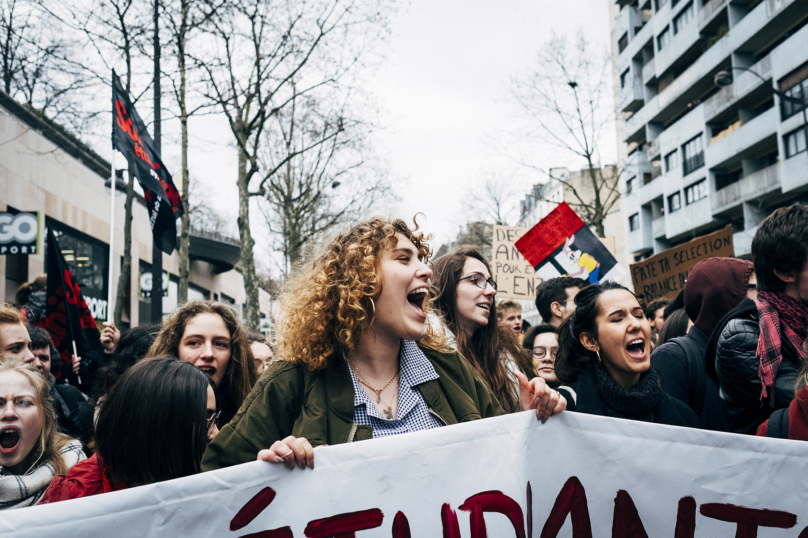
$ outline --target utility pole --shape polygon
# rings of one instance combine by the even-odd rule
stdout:
[[[154,49],[154,73],[153,77],[154,97],[154,119],[153,136],[156,152],[161,155],[161,98],[160,75],[160,51],[159,28],[159,0],[154,0],[154,11],[153,15],[154,31],[153,45]],[[151,323],[162,323],[162,301],[163,297],[162,286],[162,253],[157,243],[153,238],[152,253],[152,272]]]

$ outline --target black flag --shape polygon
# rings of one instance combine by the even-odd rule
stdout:
[[[79,374],[85,383],[89,381],[86,375],[88,367],[93,372],[103,357],[103,348],[100,341],[100,331],[62,254],[59,248],[51,226],[49,225],[47,239],[47,297],[46,316],[42,325],[49,331],[53,343],[62,358],[62,374],[70,374],[72,359],[74,353],[73,342],[78,356],[82,358],[81,368],[85,375]],[[57,378],[61,377],[60,372],[53,372]]]
[[[113,69],[112,77],[113,99],[113,119],[112,146],[124,155],[143,189],[155,242],[161,250],[169,254],[173,252],[176,242],[176,219],[182,215],[184,210],[181,199],[171,176],[164,165],[144,124],[131,102],[117,75]]]

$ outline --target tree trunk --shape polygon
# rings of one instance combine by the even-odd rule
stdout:
[[[178,40],[178,58],[180,79],[179,98],[181,129],[181,142],[182,190],[185,206],[185,210],[181,218],[181,228],[178,260],[179,270],[178,301],[179,306],[186,303],[188,299],[189,265],[189,239],[190,217],[188,156],[188,119],[186,103],[186,71],[184,49],[185,49],[186,23],[188,8],[188,2],[184,0],[181,5],[182,11],[181,15],[182,19]]]
[[[594,196],[593,199],[594,218],[591,224],[595,227],[597,236],[600,238],[605,238],[605,231],[604,224],[605,216],[600,195],[602,186],[598,184],[597,176],[598,172],[595,168],[589,155],[588,156],[589,172],[592,183]]]
[[[253,252],[254,241],[251,235],[250,226],[249,206],[250,198],[248,187],[249,178],[247,176],[247,156],[243,148],[246,147],[247,141],[243,139],[243,144],[238,145],[238,177],[237,181],[239,196],[239,215],[237,221],[241,243],[241,265],[246,295],[246,310],[244,314],[246,329],[251,330],[258,330],[260,324],[259,289]]]
[[[115,302],[114,319],[116,326],[122,327],[122,313],[124,308],[127,291],[130,285],[131,263],[131,226],[133,215],[132,209],[135,192],[134,191],[134,171],[129,169],[125,203],[124,218],[124,244],[123,261],[119,277]],[[132,309],[129,309],[130,317],[130,326],[137,326],[137,320],[131,319]],[[133,301],[137,298],[131,297]]]

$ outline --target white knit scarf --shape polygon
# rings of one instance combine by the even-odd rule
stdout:
[[[36,504],[42,497],[56,475],[55,469],[51,461],[30,471],[24,475],[11,475],[5,468],[0,468],[0,510],[31,506]],[[86,459],[80,442],[74,440],[63,447],[60,452],[69,470],[78,462]]]

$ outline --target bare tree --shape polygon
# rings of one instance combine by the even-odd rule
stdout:
[[[116,64],[123,68],[125,89],[135,103],[138,96],[132,96],[132,85],[136,60],[143,57],[150,5],[146,0],[104,0],[90,4],[77,0],[73,2],[41,3],[53,19],[83,37],[85,47],[96,52],[97,63],[85,64],[78,59],[62,58],[65,63],[83,71],[87,78],[105,89],[111,86],[111,69]],[[117,286],[114,314],[115,324],[120,326],[131,274],[131,241],[132,207],[135,196],[134,185],[134,172],[130,169],[126,192],[124,222],[124,249],[123,260]],[[110,101],[98,100],[106,110]],[[124,64],[118,63],[121,58]]]
[[[208,50],[201,50],[195,56],[197,65],[204,71],[207,85],[206,96],[222,110],[236,143],[238,158],[237,183],[239,198],[238,224],[242,250],[241,267],[247,296],[245,320],[248,327],[257,328],[260,322],[257,278],[253,251],[255,244],[251,230],[250,201],[252,197],[265,197],[268,192],[267,184],[290,160],[331,140],[326,137],[316,137],[310,146],[298,148],[268,170],[261,168],[260,152],[268,122],[289,107],[298,98],[337,81],[359,62],[369,38],[377,37],[385,28],[386,15],[385,0],[313,0],[293,3],[276,0],[234,0],[229,9],[221,11],[206,24]]]
[[[189,105],[188,87],[189,65],[191,59],[188,54],[190,40],[193,34],[215,14],[219,9],[223,9],[223,2],[209,2],[205,0],[179,0],[179,2],[164,2],[164,17],[171,32],[171,44],[177,64],[176,77],[168,77],[172,85],[173,93],[179,109],[179,116],[181,127],[181,192],[186,205],[190,205],[190,176],[188,156],[188,146],[189,142],[188,121],[191,116],[210,105],[210,103],[203,102],[196,105]],[[189,253],[191,219],[191,211],[185,211],[181,218],[181,227],[178,254],[179,275],[178,292],[178,303],[183,305],[188,299],[189,270],[190,266]]]
[[[604,219],[619,200],[619,171],[613,169],[608,173],[601,173],[601,151],[606,129],[613,129],[613,106],[611,90],[611,67],[609,55],[590,44],[580,32],[574,41],[554,35],[542,49],[530,73],[512,81],[510,94],[528,123],[526,129],[518,135],[522,140],[537,141],[561,150],[580,161],[588,174],[589,181],[584,185],[574,183],[563,177],[553,177],[551,173],[530,160],[518,159],[522,164],[541,171],[564,185],[575,200],[570,205],[600,237],[604,237]],[[535,145],[530,150],[535,154]]]
[[[354,92],[350,91],[342,100],[342,106],[336,107],[325,100],[303,95],[294,96],[288,108],[274,115],[264,134],[266,142],[263,147],[261,164],[263,170],[276,170],[262,183],[266,192],[263,204],[259,204],[270,232],[278,238],[275,250],[284,254],[283,272],[288,273],[301,258],[304,247],[309,241],[340,223],[353,220],[362,215],[376,202],[390,194],[385,174],[376,172],[367,160],[372,151],[367,144],[372,125],[348,117],[347,110]]]
[[[479,221],[491,224],[511,226],[518,217],[519,197],[524,191],[519,183],[515,182],[512,174],[492,173],[487,174],[483,181],[470,190],[466,192],[464,199],[464,207],[468,209],[467,213],[474,216]]]

